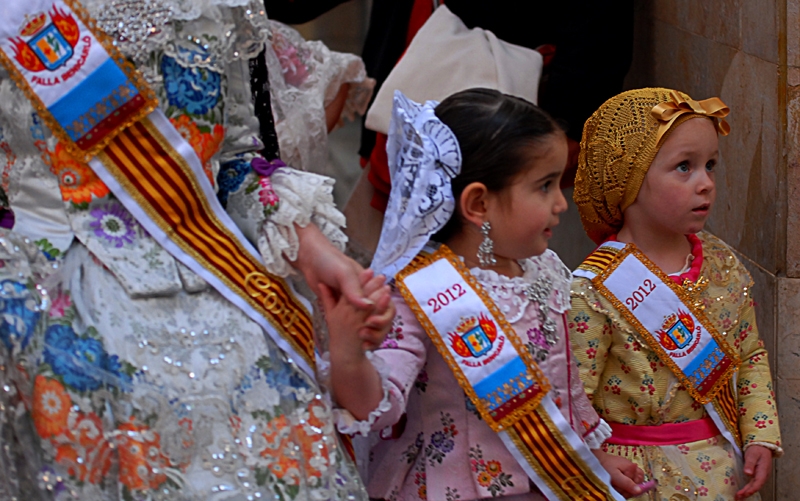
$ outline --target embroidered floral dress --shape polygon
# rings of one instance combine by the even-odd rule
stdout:
[[[367,421],[349,422],[339,428],[350,432],[371,430],[376,432],[368,466],[369,473],[368,490],[370,497],[391,500],[466,500],[499,497],[519,499],[544,499],[495,433],[485,424],[399,292],[394,291],[397,313],[392,330],[380,349],[375,351],[376,364],[384,377],[387,396]],[[522,277],[510,278],[477,268],[471,270],[523,340],[533,345],[541,369],[552,385],[553,396],[564,417],[591,447],[597,448],[610,434],[607,425],[599,419],[585,396],[569,349],[565,313],[569,307],[568,293],[570,273],[551,250],[542,255],[522,262],[524,273]],[[553,290],[547,300],[547,315],[557,322],[555,345],[548,343],[542,330],[539,305],[526,297],[526,289],[545,278],[552,280]]]
[[[5,72],[0,70],[0,147],[6,156],[1,185],[17,221],[11,231],[0,234],[0,441],[0,499],[167,500],[364,499],[365,492],[335,433],[330,404],[315,382],[295,366],[257,324],[154,241],[87,165],[70,158]],[[268,39],[269,25],[260,2],[241,0],[88,0],[81,2],[155,88],[162,111],[194,149],[228,211],[261,252],[270,272],[287,275],[298,248],[295,225],[315,224],[342,249],[344,217],[332,206],[332,179],[283,167],[267,178],[253,171],[261,144],[251,102],[247,59],[257,56]]]
[[[605,420],[629,425],[656,425],[696,420],[707,416],[704,407],[693,400],[671,372],[647,346],[645,342],[607,300],[599,295],[587,279],[576,277],[572,287],[572,309],[568,316],[571,339],[585,388],[596,410]],[[742,362],[734,381],[739,415],[738,426],[746,449],[749,445],[758,444],[772,449],[775,455],[782,454],[774,390],[765,349],[756,329],[751,276],[727,245],[708,233],[689,236],[694,248],[690,270],[679,277],[680,282],[698,292],[694,294],[717,329],[740,355]],[[606,445],[608,452],[623,456],[637,463],[645,472],[658,480],[659,486],[656,492],[635,499],[665,501],[676,499],[720,501],[733,500],[736,491],[743,487],[742,465],[725,439],[720,435],[710,439],[673,446],[634,446]],[[757,494],[749,499],[760,499]]]

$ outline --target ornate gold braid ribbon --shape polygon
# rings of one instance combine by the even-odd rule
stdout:
[[[119,134],[97,157],[106,169],[167,236],[175,244],[266,318],[305,360],[310,367],[314,367],[314,345],[312,321],[308,312],[290,291],[288,286],[281,278],[269,275],[264,266],[253,257],[214,212],[187,162],[162,135],[149,118],[145,118]]]

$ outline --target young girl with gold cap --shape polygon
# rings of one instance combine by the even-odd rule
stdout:
[[[599,246],[574,273],[569,329],[581,376],[595,409],[612,426],[613,434],[604,446],[607,452],[632,459],[658,484],[657,490],[636,499],[677,500],[711,500],[756,499],[771,470],[772,458],[782,454],[774,391],[765,349],[756,329],[751,276],[726,243],[702,231],[715,199],[715,168],[719,161],[718,134],[727,135],[730,129],[724,118],[730,110],[717,97],[697,102],[685,94],[669,89],[649,88],[625,92],[607,101],[588,119],[584,130],[574,195],[586,232]]]

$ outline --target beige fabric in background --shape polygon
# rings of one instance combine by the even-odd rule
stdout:
[[[415,36],[407,50],[381,87],[367,115],[366,128],[387,134],[391,115],[394,91],[399,90],[414,101],[441,100],[458,91],[476,87],[486,87],[519,97],[536,104],[543,62],[540,52],[499,40],[492,32],[477,28],[471,30],[445,6],[440,6]]]

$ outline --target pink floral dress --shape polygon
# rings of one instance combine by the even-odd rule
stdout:
[[[374,352],[374,361],[383,375],[387,396],[368,420],[339,427],[344,431],[372,429],[374,446],[370,450],[368,487],[369,497],[391,500],[466,500],[499,497],[526,499],[543,499],[497,435],[483,421],[408,306],[396,290],[392,293],[398,310],[392,330],[380,349]],[[492,271],[476,269],[471,270],[519,334],[534,345],[539,364],[552,386],[553,395],[564,416],[591,447],[598,448],[611,433],[592,408],[584,392],[569,347],[565,314],[569,307],[569,283],[571,275],[552,250],[523,262],[524,276],[515,278],[501,276]],[[538,304],[528,299],[525,291],[541,278],[549,278],[554,285],[547,302],[547,315],[557,322],[557,341],[550,346],[542,332]]]

